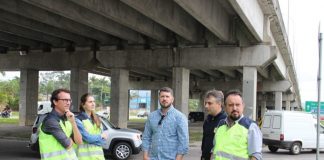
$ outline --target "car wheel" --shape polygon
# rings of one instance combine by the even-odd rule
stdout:
[[[294,155],[296,155],[300,153],[301,151],[301,144],[298,142],[294,142],[291,147],[290,149],[290,153]]]
[[[273,153],[278,151],[279,148],[274,146],[268,146],[268,148],[272,153],[273,151]]]
[[[129,158],[132,153],[132,149],[130,145],[128,143],[124,142],[120,142],[116,144],[113,149],[113,155],[116,160],[124,160]]]

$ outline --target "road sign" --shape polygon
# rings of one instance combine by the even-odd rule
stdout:
[[[308,112],[313,113],[317,113],[317,110],[318,102],[312,101],[306,101],[305,104],[305,111]],[[320,102],[320,113],[323,114],[324,114],[324,102]]]

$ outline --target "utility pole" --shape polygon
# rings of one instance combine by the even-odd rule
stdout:
[[[316,148],[317,146],[316,155],[316,160],[319,160],[320,140],[320,133],[319,129],[320,129],[320,107],[321,87],[321,71],[322,55],[322,34],[320,30],[320,24],[319,26],[318,38],[319,46],[319,64],[318,77],[317,82],[318,80],[318,98],[317,115],[317,137]]]

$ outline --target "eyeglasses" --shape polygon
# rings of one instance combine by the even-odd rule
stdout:
[[[58,99],[56,100],[61,100],[66,103],[70,102],[71,103],[72,103],[72,99]]]
[[[161,125],[163,118],[164,120],[165,115],[162,115],[161,118],[158,123],[159,127]]]

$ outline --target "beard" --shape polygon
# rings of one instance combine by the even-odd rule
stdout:
[[[238,115],[232,114],[229,116],[230,119],[234,121],[238,120],[241,116],[242,115]]]
[[[164,104],[160,103],[161,108],[167,109],[168,108],[172,105],[171,104],[167,105],[162,105]]]

